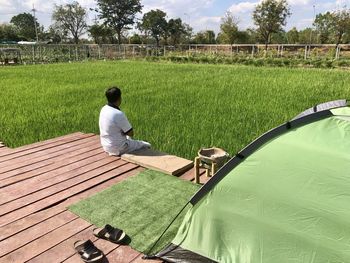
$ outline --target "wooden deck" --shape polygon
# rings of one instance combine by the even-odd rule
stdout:
[[[94,226],[68,211],[66,207],[82,199],[86,198],[145,169],[116,157],[111,157],[104,153],[100,146],[98,136],[91,134],[75,133],[69,135],[13,149],[6,148],[0,142],[0,262],[51,262],[83,262],[73,249],[73,243],[77,240],[91,239],[106,255],[106,262],[116,262],[120,263],[135,262],[156,262],[141,260],[142,254],[127,246],[120,246],[94,237],[91,230]],[[193,180],[193,169],[179,176],[186,180]],[[207,179],[202,172],[201,181],[205,183]]]

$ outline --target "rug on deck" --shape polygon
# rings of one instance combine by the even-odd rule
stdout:
[[[199,188],[200,186],[188,181],[152,170],[145,170],[91,197],[70,206],[69,210],[97,226],[102,227],[106,224],[122,229],[127,233],[131,240],[130,246],[137,251],[145,253],[153,244],[168,225],[190,198]],[[159,250],[173,239],[186,211],[184,210],[157,246],[152,252]]]

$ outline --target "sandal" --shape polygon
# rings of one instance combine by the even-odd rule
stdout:
[[[124,239],[126,236],[125,232],[124,231],[117,228],[112,227],[112,226],[107,224],[104,228],[97,228],[93,229],[93,232],[96,237],[104,239],[114,243],[120,244]]]
[[[91,240],[83,241],[79,240],[74,243],[74,247],[76,251],[80,254],[81,258],[84,262],[91,263],[100,262],[100,261],[103,257],[103,253],[95,246]]]

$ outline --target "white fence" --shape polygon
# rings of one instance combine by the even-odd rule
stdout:
[[[83,45],[61,44],[38,44],[34,45],[0,45],[0,63],[5,64],[13,62],[24,63],[50,63],[70,61],[78,61],[90,59],[100,60],[105,59],[107,60],[133,58],[141,58],[149,56],[241,56],[255,58],[253,57],[290,58],[297,58],[306,60],[311,58],[350,59],[350,45],[320,45],[316,44],[306,45],[276,44],[267,46],[258,44],[220,45],[201,45],[195,44],[172,46],[165,46],[157,47],[150,45]]]

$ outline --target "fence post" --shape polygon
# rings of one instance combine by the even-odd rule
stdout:
[[[100,46],[98,43],[98,58],[100,61],[101,55]]]
[[[133,48],[132,53],[133,57],[135,57],[135,46],[133,44]]]
[[[308,47],[306,44],[305,49],[304,59],[306,60],[307,58]]]
[[[78,46],[76,45],[75,49],[75,53],[76,61],[78,61]]]
[[[339,44],[336,49],[335,59],[338,60],[339,58],[340,49],[339,48]]]
[[[252,49],[252,54],[251,52],[252,58],[254,58],[254,56],[255,48],[253,44]]]
[[[165,57],[166,55],[166,47],[165,44],[163,48],[164,48],[163,56]]]
[[[280,50],[281,57],[283,57],[284,46],[282,44],[281,48],[281,52]]]
[[[32,45],[32,51],[33,61],[33,65],[35,62],[35,47],[36,46]]]

